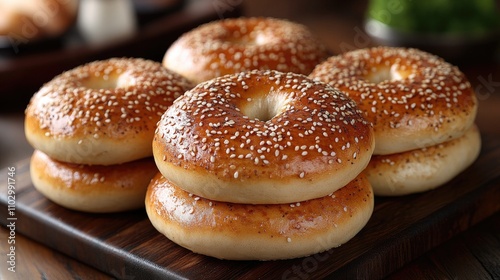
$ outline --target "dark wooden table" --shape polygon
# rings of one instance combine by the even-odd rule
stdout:
[[[500,279],[500,212],[428,252],[389,275],[386,279],[404,279],[408,280],[435,279]],[[0,269],[1,279],[93,279],[97,280],[114,278],[107,273],[99,271],[74,259],[49,248],[20,234],[16,235],[16,252],[18,259],[17,270],[15,274],[8,271],[4,263]],[[0,226],[0,239],[3,243],[7,239],[9,232],[6,228]],[[8,254],[6,246],[0,246],[0,253],[2,257]],[[139,279],[131,277],[123,279]]]
[[[359,270],[373,270],[373,275],[383,275],[390,279],[500,279],[500,212],[477,214],[482,219],[460,219],[458,224],[443,234],[431,233],[437,236],[434,243],[421,245],[429,250],[422,250],[421,254],[408,256],[404,249],[394,253],[390,260],[398,260],[396,264],[388,264],[383,267],[360,267]],[[375,44],[363,33],[360,15],[365,7],[357,1],[349,6],[335,12],[326,9],[334,8],[334,4],[304,6],[306,1],[295,1],[295,9],[290,7],[284,10],[265,6],[265,1],[217,1],[208,1],[210,7],[219,7],[218,11],[212,10],[212,17],[229,16],[228,12],[234,12],[236,6],[245,6],[246,14],[285,17],[305,24],[321,37],[335,53],[354,48],[365,47]],[[2,259],[0,267],[0,279],[113,279],[113,275],[119,275],[124,279],[140,279],[136,276],[127,274],[127,270],[102,271],[60,252],[18,232],[15,236],[16,244],[16,273],[9,272],[7,263]],[[483,135],[487,136],[488,146],[495,152],[488,160],[497,172],[491,175],[493,185],[489,187],[490,193],[499,194],[491,190],[500,188],[498,169],[500,159],[497,151],[500,144],[500,64],[498,55],[487,61],[468,62],[459,65],[469,78],[478,95],[480,106],[477,122]],[[12,100],[17,104],[2,104],[0,116],[0,143],[0,169],[17,164],[28,157],[33,150],[25,141],[22,122],[23,116],[22,112],[31,93],[27,90]],[[66,67],[96,57],[122,52],[124,48],[118,45],[107,48],[104,52],[87,51],[83,56],[75,56],[60,67]],[[8,243],[10,232],[8,228],[0,227],[0,255],[6,258],[10,252]],[[161,32],[161,25],[153,25],[146,34],[139,35],[139,40],[154,41],[156,32]],[[0,91],[2,95],[15,93],[4,84],[5,91]],[[14,78],[14,82],[23,74],[18,73]],[[48,58],[42,58],[41,68]],[[411,244],[413,250],[421,244]],[[492,199],[500,202],[498,195]],[[494,205],[488,208],[499,209]],[[56,66],[51,71],[58,71]],[[22,63],[15,68],[23,67]],[[284,1],[277,1],[277,5]]]

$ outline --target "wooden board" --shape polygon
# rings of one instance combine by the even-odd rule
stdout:
[[[462,231],[500,210],[500,163],[500,143],[496,136],[483,135],[483,147],[480,157],[473,165],[447,184],[433,191],[396,198],[376,198],[374,213],[365,228],[349,242],[326,252],[303,258],[281,261],[225,261],[196,254],[178,246],[157,232],[150,223],[144,211],[115,214],[86,214],[68,210],[51,203],[33,188],[30,180],[28,159],[16,164],[15,183],[15,203],[16,231],[105,272],[121,279],[131,279],[136,276],[142,279],[175,278],[206,279],[248,278],[277,279],[314,279],[327,276],[368,279],[377,279],[387,275],[403,265]],[[4,169],[0,175],[0,204],[4,210],[0,211],[0,223],[8,224],[7,207],[9,203],[6,190],[8,171]]]

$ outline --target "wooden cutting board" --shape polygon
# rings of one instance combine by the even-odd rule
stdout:
[[[385,276],[427,251],[500,210],[500,142],[495,135],[483,135],[483,147],[479,158],[473,165],[447,184],[435,190],[419,194],[393,198],[376,197],[374,214],[362,231],[346,244],[323,253],[303,258],[281,261],[225,261],[193,253],[171,242],[152,227],[144,210],[117,214],[88,214],[67,210],[50,202],[34,189],[30,180],[28,159],[15,164],[15,213],[16,231],[120,279],[198,278],[209,279],[247,278],[254,279],[315,279],[328,276],[352,279],[377,279]],[[0,221],[4,225],[10,222],[7,209],[9,201],[7,194],[8,170],[3,169],[0,175],[0,202],[1,206]]]

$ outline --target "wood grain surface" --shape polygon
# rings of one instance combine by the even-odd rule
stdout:
[[[500,212],[497,213],[471,228],[423,255],[401,269],[390,275],[387,279],[392,280],[403,279],[407,280],[436,279],[500,279]]]
[[[447,184],[433,191],[396,198],[376,198],[374,213],[365,228],[349,242],[337,248],[312,256],[290,260],[261,262],[257,261],[225,261],[192,253],[168,240],[153,228],[143,210],[116,214],[88,214],[67,210],[50,202],[34,189],[30,181],[28,159],[16,163],[16,203],[17,231],[37,241],[118,278],[137,277],[150,279],[165,278],[214,279],[231,278],[300,279],[336,276],[375,279],[386,276],[405,264],[489,216],[499,210],[500,184],[500,146],[497,137],[485,134],[483,138],[483,147],[479,158],[473,165]],[[2,169],[0,180],[2,189],[6,189],[7,171]],[[6,193],[0,194],[0,203],[5,210],[8,204]],[[7,211],[0,211],[0,222],[5,224],[7,220]]]
[[[77,260],[68,257],[61,253],[54,251],[40,243],[35,242],[21,234],[16,234],[15,240],[16,240],[15,246],[16,264],[15,271],[8,270],[10,266],[2,258],[2,264],[0,267],[0,279],[7,280],[48,279],[46,280],[69,279],[102,280],[109,280],[113,278],[87,265],[81,263]],[[0,227],[0,239],[4,243],[10,234],[10,229],[2,227]],[[4,246],[5,243],[0,246],[0,255],[5,256],[11,252],[9,246]]]

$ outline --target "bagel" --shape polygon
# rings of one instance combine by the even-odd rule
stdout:
[[[325,46],[317,40],[305,26],[285,20],[270,18],[250,18],[240,17],[215,21],[202,25],[184,34],[167,49],[163,59],[163,65],[167,68],[184,76],[193,82],[198,83],[220,76],[256,69],[263,70],[275,70],[283,72],[293,72],[301,74],[309,74],[317,64],[328,57],[328,52]]]
[[[481,139],[479,131],[476,125],[473,125],[464,135],[459,138],[442,143],[434,146],[396,154],[386,155],[374,155],[365,170],[365,172],[373,188],[375,195],[384,196],[396,196],[422,192],[436,188],[451,180],[468,167],[476,160],[480,152],[481,146]]]
[[[321,198],[289,204],[256,205],[228,203],[209,200],[186,192],[158,173],[149,185],[145,201],[147,214],[154,227],[172,241],[194,252],[221,259],[240,260],[271,260],[297,258],[325,251],[349,241],[364,227],[373,213],[374,199],[370,184],[364,175],[360,175],[344,187],[331,194]]]
[[[145,195],[149,182],[158,171],[154,161],[151,157],[118,165],[107,166],[91,165],[82,165],[63,162],[52,159],[41,151],[35,150],[30,160],[30,174],[34,187],[47,198],[57,204],[69,209],[86,212],[99,213],[119,212],[143,208]]]
[[[374,146],[373,130],[353,101],[337,90],[323,83],[313,81],[304,75],[267,70],[254,70],[225,76],[199,84],[176,100],[159,121],[153,142],[153,154],[160,172],[168,179],[188,192],[208,199],[238,203],[263,204],[288,203],[322,197],[339,189],[355,178],[366,166],[371,157]]]
[[[78,4],[78,0],[26,0],[20,1],[4,0],[0,0],[0,36],[7,36],[13,44],[31,41],[36,41],[42,39],[53,38],[61,35],[69,29],[74,23],[77,16]]]
[[[458,68],[431,54],[415,49],[383,47],[375,47],[351,51],[328,59],[317,66],[308,77],[327,83],[344,92],[355,101],[364,113],[367,120],[373,123],[376,142],[374,154],[379,155],[394,154],[435,145],[461,137],[473,124],[477,113],[477,98],[468,80]]]
[[[160,63],[137,58],[112,58],[107,60],[92,62],[75,68],[59,75],[44,85],[31,99],[25,112],[25,132],[28,142],[35,148],[60,161],[81,164],[110,165],[123,163],[152,156],[151,144],[157,123],[161,116],[174,100],[191,87],[190,83],[184,78],[162,67]]]

